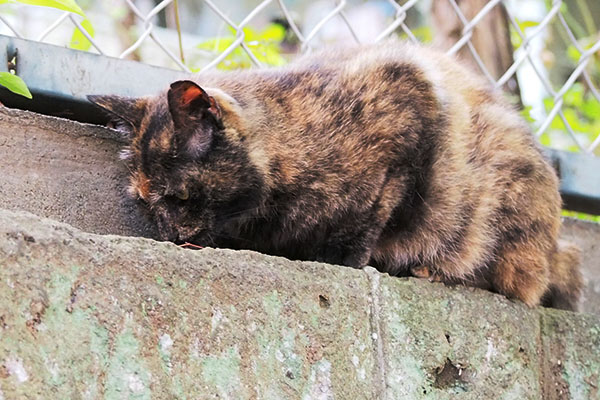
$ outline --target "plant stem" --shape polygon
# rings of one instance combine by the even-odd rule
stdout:
[[[588,31],[588,35],[592,35],[597,32],[595,24],[590,10],[586,0],[580,0],[576,2],[580,11],[581,15],[583,16],[584,22]]]
[[[185,63],[183,48],[182,43],[182,39],[180,21],[178,8],[178,4],[177,0],[173,0],[175,15],[176,28],[177,28],[179,46],[180,54],[180,58],[182,63]]]

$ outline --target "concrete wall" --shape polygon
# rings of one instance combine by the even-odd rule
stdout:
[[[116,131],[53,117],[49,117],[29,112],[0,107],[0,196],[0,208],[29,211],[35,214],[65,222],[92,233],[152,236],[154,229],[141,218],[140,210],[124,194],[127,177],[127,172],[123,163],[119,161],[118,154],[125,142]]]
[[[153,231],[134,204],[122,199],[127,172],[116,156],[123,142],[110,130],[15,110],[0,109],[0,209],[0,235],[0,400],[27,398],[145,398],[378,399],[423,398],[588,399],[600,397],[600,324],[596,315],[540,309],[532,310],[488,292],[421,281],[393,278],[370,269],[358,270],[315,263],[301,263],[255,253],[208,249],[193,251],[147,239],[85,233],[71,226],[93,233],[152,237]],[[598,226],[567,220],[563,234],[584,246],[586,257],[584,269],[588,281],[584,310],[597,313],[600,295]],[[63,222],[67,225],[13,210],[24,210]]]
[[[359,270],[316,263],[291,261],[250,252],[206,249],[195,251],[147,239],[86,234],[67,225],[25,214],[1,211],[0,222],[0,399],[38,398],[51,399],[79,398],[136,399],[446,399],[597,399],[600,382],[600,323],[593,315],[529,308],[491,293],[460,287],[451,288],[421,280],[392,278],[369,268]]]

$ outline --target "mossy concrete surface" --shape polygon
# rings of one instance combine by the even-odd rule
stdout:
[[[83,233],[71,226],[22,212],[0,211],[0,399],[493,399],[597,399],[600,385],[600,321],[593,315],[530,308],[489,292],[410,279],[393,278],[369,268],[360,270],[309,262],[300,262],[248,252],[208,249],[194,251],[148,239]]]

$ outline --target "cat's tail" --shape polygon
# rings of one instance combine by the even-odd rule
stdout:
[[[542,305],[553,308],[576,311],[577,309],[583,286],[583,278],[579,268],[581,257],[581,250],[575,245],[569,242],[559,240],[557,244],[557,248],[552,257],[551,261],[550,284],[542,300]]]

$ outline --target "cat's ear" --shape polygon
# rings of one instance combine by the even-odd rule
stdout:
[[[221,125],[221,111],[215,99],[207,94],[200,86],[193,82],[188,80],[183,80],[172,83],[168,92],[168,100],[169,108],[176,130],[186,130],[195,128],[199,121],[206,118],[212,118],[217,125]]]
[[[143,99],[131,98],[113,95],[88,95],[87,97],[89,101],[107,111],[113,116],[126,122],[135,128],[140,127],[142,119],[144,115],[146,102]]]

